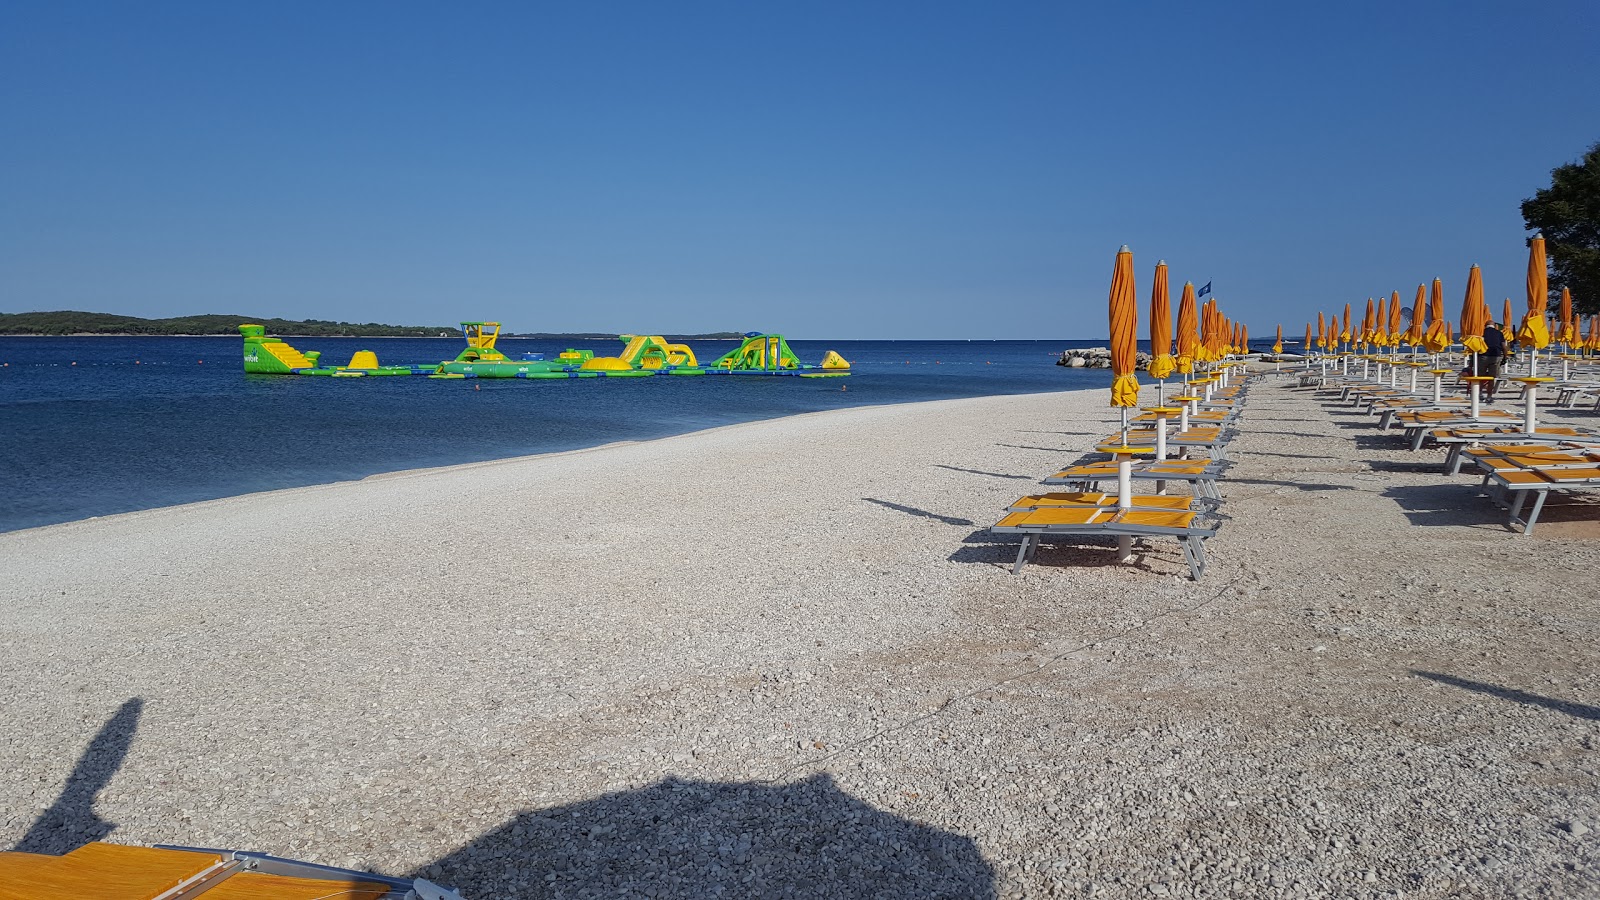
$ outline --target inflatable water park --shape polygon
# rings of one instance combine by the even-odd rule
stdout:
[[[840,377],[850,375],[850,364],[830,349],[816,365],[802,363],[782,335],[753,332],[746,334],[738,347],[703,365],[687,344],[670,343],[660,336],[620,335],[624,347],[615,356],[601,356],[590,350],[568,349],[547,360],[543,353],[526,353],[515,361],[496,348],[501,326],[496,322],[463,322],[460,329],[467,345],[454,359],[430,364],[381,364],[373,350],[356,351],[347,365],[323,365],[320,351],[299,351],[281,339],[266,335],[263,325],[242,324],[244,370],[248,374],[280,374],[329,377],[422,376],[437,379],[496,378],[548,379],[713,375],[750,376]]]

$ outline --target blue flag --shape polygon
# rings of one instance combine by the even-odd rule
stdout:
[[[1207,284],[1199,289],[1196,295],[1197,299],[1202,298],[1211,293],[1212,287],[1211,282],[1208,282]]]

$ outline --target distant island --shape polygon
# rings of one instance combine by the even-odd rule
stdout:
[[[322,320],[290,320],[232,315],[205,315],[152,319],[110,314],[73,311],[0,313],[0,335],[31,336],[101,335],[184,336],[237,335],[240,323],[263,324],[268,334],[293,337],[455,337],[461,333],[456,326],[400,326],[371,323],[360,324]],[[518,334],[504,332],[502,336],[534,339],[613,340],[619,336],[614,333],[534,333]],[[668,336],[682,340],[717,340],[742,338],[739,332],[719,332],[703,334]]]

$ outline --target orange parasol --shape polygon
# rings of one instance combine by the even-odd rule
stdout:
[[[1389,334],[1387,327],[1388,315],[1388,298],[1379,298],[1373,333],[1373,342],[1381,347],[1388,344]]]
[[[1469,271],[1468,285],[1464,297],[1460,325],[1463,347],[1476,355],[1486,352],[1486,344],[1482,336],[1486,315],[1486,304],[1483,298],[1481,269],[1474,264]]]
[[[1167,264],[1159,260],[1155,272],[1150,314],[1150,335],[1152,359],[1148,368],[1151,377],[1164,381],[1174,371],[1175,365],[1171,354],[1172,346],[1172,322],[1170,312],[1170,297]]]
[[[1573,319],[1570,290],[1563,286],[1559,309],[1560,324],[1559,339],[1563,344],[1570,345],[1576,340],[1578,328]]]
[[[1339,333],[1341,338],[1344,343],[1349,344],[1352,336],[1351,320],[1352,320],[1350,303],[1346,303],[1344,309],[1344,314],[1342,319],[1343,325],[1343,330]]]
[[[1451,344],[1449,324],[1444,317],[1442,290],[1442,281],[1436,278],[1432,284],[1429,307],[1430,320],[1424,341],[1425,348],[1429,353],[1436,354],[1444,352]]]
[[[1324,313],[1319,310],[1317,324],[1318,346],[1325,350],[1327,347],[1327,331]]]
[[[1406,343],[1414,348],[1422,343],[1424,334],[1424,322],[1426,311],[1426,286],[1419,284],[1415,300],[1413,304],[1410,328],[1406,336]]]
[[[1181,296],[1177,324],[1177,370],[1186,376],[1192,372],[1197,355],[1198,335],[1198,320],[1193,282],[1185,282]]]
[[[1273,351],[1275,355],[1283,353],[1282,344],[1282,327],[1281,323],[1277,325],[1276,332],[1276,338],[1273,347]]]
[[[1586,343],[1586,348],[1592,351],[1600,350],[1600,314],[1591,315],[1589,331]]]
[[[1369,343],[1376,334],[1377,317],[1373,298],[1368,297],[1366,312],[1362,321],[1360,339],[1363,344]]]
[[[1312,325],[1308,322],[1306,326],[1306,330],[1301,353],[1303,355],[1308,355],[1313,345],[1312,332]]]
[[[1238,345],[1241,353],[1247,354],[1250,352],[1249,345],[1249,334],[1247,324],[1241,322],[1239,326],[1240,331],[1239,333],[1240,339]]]
[[[1502,330],[1508,332],[1506,336],[1508,340],[1514,340],[1514,332],[1510,331],[1512,322],[1514,317],[1512,303],[1509,297],[1505,298],[1503,310],[1503,317],[1501,322]]]
[[[1399,294],[1397,290],[1391,293],[1388,323],[1388,343],[1390,347],[1398,346],[1402,337],[1402,311]]]
[[[1527,313],[1517,334],[1519,344],[1538,350],[1547,347],[1550,342],[1549,330],[1545,320],[1545,313],[1548,303],[1547,268],[1544,238],[1536,235],[1531,241],[1526,285],[1527,291]]]
[[[1109,297],[1109,308],[1111,363],[1113,378],[1111,406],[1124,408],[1137,406],[1139,387],[1136,375],[1137,314],[1132,256],[1128,247],[1124,244],[1117,254]]]

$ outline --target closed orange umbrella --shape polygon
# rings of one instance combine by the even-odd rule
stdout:
[[[1313,345],[1312,330],[1311,324],[1307,322],[1305,336],[1302,347],[1301,355],[1308,355]]]
[[[1375,335],[1377,318],[1373,297],[1368,297],[1366,310],[1361,326],[1360,341],[1364,344],[1369,343]]]
[[[1545,321],[1545,314],[1548,304],[1547,266],[1544,239],[1540,236],[1535,236],[1530,243],[1529,261],[1526,285],[1527,293],[1527,313],[1517,335],[1519,344],[1538,350],[1547,347],[1550,342],[1549,330]]]
[[[1330,340],[1334,345],[1336,351],[1341,336],[1340,325],[1340,320],[1338,315],[1331,316],[1330,335]]]
[[[1591,315],[1589,331],[1586,346],[1590,351],[1600,350],[1600,314]]]
[[[1197,356],[1198,332],[1198,317],[1193,282],[1186,282],[1182,291],[1177,321],[1177,370],[1186,376],[1192,373]]]
[[[1319,310],[1317,324],[1318,346],[1325,350],[1327,347],[1327,331],[1324,313]]]
[[[1402,310],[1398,290],[1391,292],[1388,325],[1388,343],[1392,348],[1400,343],[1402,335]]]
[[[1426,311],[1426,286],[1419,284],[1412,309],[1410,328],[1405,341],[1414,348],[1422,343],[1424,335],[1424,322]]]
[[[1239,345],[1241,352],[1247,354],[1250,352],[1249,345],[1249,337],[1248,326],[1244,323],[1240,323],[1240,338]]]
[[[1110,344],[1113,381],[1111,406],[1125,408],[1137,406],[1139,386],[1135,373],[1137,348],[1137,314],[1132,254],[1125,244],[1117,253],[1109,299]]]
[[[1150,333],[1152,360],[1149,365],[1149,373],[1152,377],[1163,381],[1174,371],[1175,365],[1171,354],[1172,346],[1172,324],[1170,310],[1170,297],[1167,266],[1164,261],[1158,261],[1155,272],[1150,314]]]
[[[1559,308],[1560,325],[1559,338],[1560,342],[1570,346],[1577,336],[1577,326],[1573,319],[1572,310],[1572,302],[1569,288],[1563,286]]]
[[[1441,279],[1435,278],[1432,284],[1430,295],[1430,305],[1432,321],[1444,321],[1445,313]]]
[[[1346,302],[1342,320],[1343,326],[1343,330],[1339,332],[1342,340],[1347,345],[1350,343],[1352,335],[1352,317],[1350,304]]]
[[[1501,322],[1502,330],[1507,332],[1508,340],[1514,340],[1514,331],[1512,328],[1512,323],[1514,316],[1511,299],[1509,297],[1504,299],[1503,313],[1503,317]]]
[[[1389,333],[1387,327],[1388,317],[1387,313],[1388,305],[1388,298],[1379,298],[1376,317],[1374,321],[1373,336],[1373,342],[1381,347],[1387,345]]]
[[[1464,298],[1460,324],[1463,348],[1478,355],[1487,350],[1482,334],[1485,320],[1486,305],[1483,299],[1481,269],[1474,264],[1469,271],[1468,285]]]
[[[1282,327],[1281,323],[1277,325],[1275,341],[1273,347],[1273,351],[1275,355],[1283,353],[1282,344]]]

